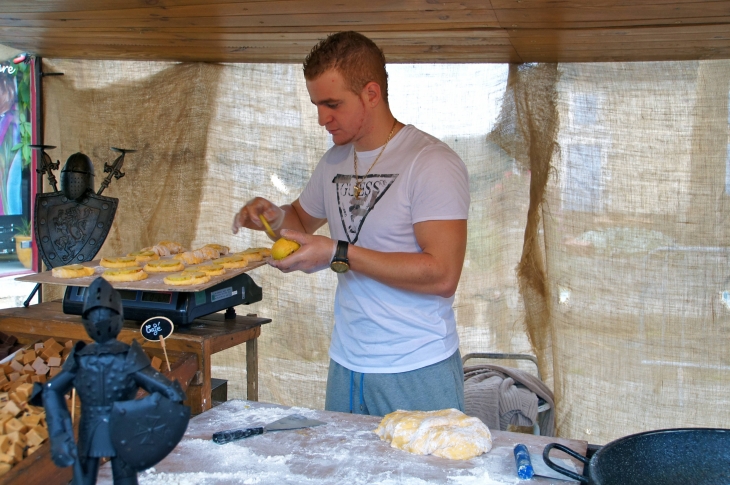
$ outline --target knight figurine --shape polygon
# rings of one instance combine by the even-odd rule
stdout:
[[[137,472],[153,466],[168,454],[177,444],[186,430],[190,415],[190,408],[181,404],[186,395],[177,381],[171,381],[151,367],[150,360],[135,340],[131,346],[115,339],[122,329],[123,317],[122,301],[118,292],[103,278],[97,278],[88,289],[82,313],[83,324],[93,343],[78,342],[69,355],[60,373],[43,385],[36,383],[31,404],[44,406],[51,444],[52,461],[59,467],[74,466],[73,485],[87,485],[96,483],[100,457],[111,457],[114,485],[137,484]],[[74,443],[74,431],[65,396],[74,387],[82,404],[78,433],[78,444]],[[140,387],[151,394],[141,399],[134,399]]]

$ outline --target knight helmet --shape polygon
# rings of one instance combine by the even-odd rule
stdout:
[[[81,152],[77,152],[68,158],[60,174],[60,180],[61,190],[68,199],[73,200],[80,200],[89,191],[93,192],[94,182],[94,169],[93,164],[90,158]]]
[[[104,278],[98,276],[87,289],[82,314],[82,320],[87,333],[95,342],[100,343],[116,338],[122,328],[123,320],[123,312],[121,296]]]

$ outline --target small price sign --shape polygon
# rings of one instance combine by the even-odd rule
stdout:
[[[174,325],[170,319],[160,316],[147,319],[142,325],[141,330],[142,336],[147,340],[154,341],[158,341],[162,338],[163,339],[168,338],[173,333]]]
[[[141,334],[146,340],[153,341],[159,341],[163,351],[167,365],[168,372],[171,368],[165,346],[165,339],[172,335],[174,328],[174,324],[170,319],[160,316],[150,318],[143,323],[140,330]]]

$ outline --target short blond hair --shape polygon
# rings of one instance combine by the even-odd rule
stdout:
[[[348,31],[332,34],[315,45],[304,61],[303,68],[305,79],[314,80],[330,69],[334,69],[342,75],[349,89],[358,96],[363,88],[370,82],[376,82],[380,87],[383,100],[388,104],[387,73],[385,66],[385,57],[381,49],[371,40],[358,32]]]

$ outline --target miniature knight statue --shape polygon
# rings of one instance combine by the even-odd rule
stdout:
[[[135,340],[131,346],[115,339],[122,329],[123,317],[122,301],[119,294],[104,278],[97,278],[88,289],[82,313],[83,325],[94,343],[78,342],[64,364],[61,372],[43,385],[36,384],[31,404],[40,405],[41,398],[45,409],[54,463],[60,467],[74,466],[73,485],[95,484],[101,457],[111,457],[114,484],[137,484],[137,472],[154,465],[170,452],[182,437],[189,421],[190,408],[181,404],[186,397],[179,383],[171,381],[153,369],[149,359]],[[78,446],[74,442],[74,431],[64,395],[74,387],[81,402],[81,413],[78,434]],[[142,399],[134,400],[140,386],[151,395]]]

